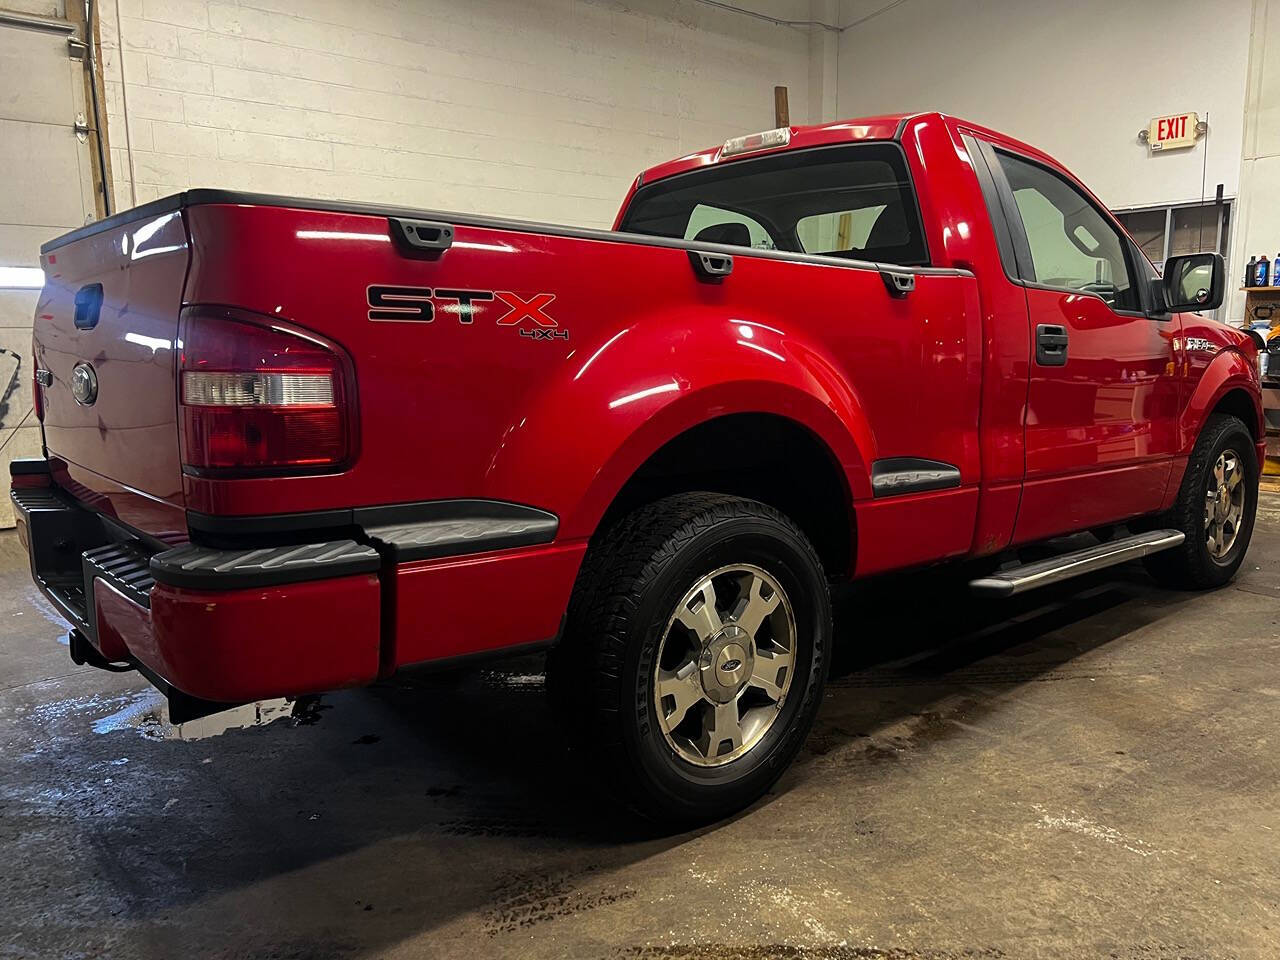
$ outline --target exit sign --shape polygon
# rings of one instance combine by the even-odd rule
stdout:
[[[1197,114],[1193,112],[1156,118],[1151,121],[1147,133],[1147,142],[1152,152],[1193,147],[1200,132]]]

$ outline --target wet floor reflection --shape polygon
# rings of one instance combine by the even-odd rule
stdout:
[[[297,725],[315,722],[322,707],[319,697],[279,698],[236,706],[202,718],[175,724],[170,721],[167,700],[158,690],[147,688],[132,695],[124,706],[94,721],[94,733],[108,734],[131,729],[148,740],[197,741],[219,736],[229,731],[258,727],[284,721]]]

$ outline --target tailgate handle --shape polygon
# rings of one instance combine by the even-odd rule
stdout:
[[[75,303],[74,326],[81,330],[91,330],[97,325],[103,298],[103,288],[101,283],[93,283],[81,287],[75,296]]]
[[[694,250],[689,250],[688,255],[695,272],[699,279],[708,282],[719,282],[732,273],[733,267],[733,257],[729,255],[712,253]]]
[[[450,248],[454,238],[454,228],[451,224],[435,221],[390,217],[389,221],[393,238],[403,249],[427,252],[441,253]]]

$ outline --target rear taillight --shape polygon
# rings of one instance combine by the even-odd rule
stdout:
[[[353,453],[353,389],[350,365],[340,348],[316,336],[263,318],[246,318],[243,314],[219,308],[196,308],[183,313],[179,383],[183,465],[202,471],[283,471],[337,468],[349,462]]]

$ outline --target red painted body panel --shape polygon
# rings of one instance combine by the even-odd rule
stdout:
[[[1073,530],[1085,529],[1158,510],[1163,500],[1176,447],[1175,428],[1179,405],[1179,378],[1175,375],[1174,344],[1179,332],[1177,316],[1164,321],[1115,312],[1099,298],[1028,287],[1026,291],[1031,324],[1055,324],[1065,326],[1071,341],[1068,365],[1061,367],[1032,366],[1027,405],[1025,483],[1015,542],[1028,542]]]
[[[124,485],[86,468],[51,454],[51,475],[55,485],[68,492],[79,501],[102,513],[115,518],[166,543],[178,544],[188,540],[186,513],[179,496],[178,501],[157,497]]]
[[[1189,454],[1205,418],[1230,391],[1239,390],[1257,400],[1255,421],[1252,425],[1258,437],[1265,437],[1265,423],[1263,419],[1255,357],[1256,349],[1251,339],[1241,332],[1195,315],[1184,315],[1182,338],[1179,344],[1179,364],[1182,374],[1184,399],[1177,419],[1177,449],[1180,454]],[[1215,351],[1186,349],[1187,341],[1197,338],[1219,345]]]
[[[114,228],[56,250],[45,259],[46,282],[36,308],[36,365],[52,374],[54,383],[43,391],[45,449],[60,462],[100,509],[137,528],[168,535],[185,533],[176,422],[175,340],[188,254],[186,233],[181,216],[175,212]],[[90,407],[77,404],[70,392],[71,373],[78,360],[92,360],[99,382],[100,402]],[[81,287],[95,282],[103,284],[102,304],[95,327],[83,330],[75,325],[75,298]]]
[[[976,485],[958,489],[865,501],[857,505],[858,551],[856,567],[859,577],[932,563],[965,555],[971,548],[979,495]]]
[[[1008,545],[1117,521],[1168,506],[1203,420],[1232,390],[1241,390],[1262,417],[1248,338],[1222,325],[1190,315],[1162,320],[1115,314],[1097,297],[1023,286],[1006,276],[965,135],[989,140],[1068,173],[1044,153],[992,131],[934,113],[794,129],[785,150],[899,136],[916,189],[932,266],[952,271],[916,271],[914,291],[896,299],[872,265],[805,262],[738,247],[731,275],[718,284],[699,280],[685,250],[631,236],[579,235],[531,225],[456,223],[452,246],[441,255],[407,255],[392,241],[386,213],[208,201],[75,241],[50,254],[36,325],[37,354],[56,382],[47,392],[45,431],[55,485],[150,536],[172,542],[187,538],[186,512],[243,517],[463,498],[511,501],[552,512],[560,519],[554,544],[386,566],[383,573],[264,589],[196,592],[157,586],[149,613],[99,581],[99,641],[118,653],[121,647],[186,692],[213,699],[238,699],[366,682],[403,664],[549,640],[557,634],[585,548],[618,492],[654,452],[689,428],[731,413],[766,413],[790,419],[819,440],[839,467],[856,526],[849,530],[855,577],[1000,550]],[[354,365],[360,452],[347,468],[327,473],[223,479],[181,472],[177,435],[176,344],[179,305],[226,305],[318,334],[346,350]],[[369,285],[503,292],[466,314],[439,300],[433,321],[369,319]],[[942,461],[960,470],[957,489],[876,499],[871,492],[873,463],[897,457]],[[1035,324],[1060,323],[1071,329],[1070,365],[1055,370],[1034,365]],[[67,389],[73,364],[86,357],[102,367],[101,402],[77,408]],[[104,283],[103,319],[95,330],[75,329],[72,300],[82,284]],[[649,169],[637,184],[734,161],[715,148]],[[543,314],[508,323],[507,302],[538,302]],[[499,609],[490,600],[498,583],[507,596]]]
[[[980,496],[972,540],[974,554],[983,555],[999,552],[1010,543],[1018,511],[1024,470],[1024,422],[1031,351],[1025,292],[1005,276],[979,184],[962,137],[969,129],[934,115],[911,121],[904,134],[908,158],[918,191],[935,265],[973,270],[977,280],[981,306],[980,441]]]
[[[379,662],[380,594],[377,575],[360,575],[277,587],[218,591],[194,591],[158,585],[152,590],[150,611],[134,603],[100,579],[94,582],[100,636],[110,636],[157,675],[192,696],[219,702],[238,702],[369,684],[377,675]]]
[[[458,225],[452,249],[436,260],[405,258],[389,241],[384,218],[275,207],[201,206],[188,211],[194,251],[186,298],[189,303],[226,302],[315,331],[342,345],[354,357],[359,388],[362,453],[350,471],[330,475],[232,480],[185,477],[187,508],[207,513],[248,515],[466,496],[523,502],[558,514],[564,538],[588,537],[632,470],[678,432],[716,416],[741,412],[771,412],[797,420],[825,441],[845,469],[854,498],[869,496],[868,465],[879,457],[922,456],[960,465],[966,483],[977,483],[978,303],[973,278],[922,275],[911,298],[893,300],[876,272],[739,255],[731,280],[719,286],[698,281],[683,250]],[[441,314],[434,322],[368,322],[365,288],[371,283],[554,294],[546,311],[570,339],[533,341],[496,322],[506,308],[482,303],[470,325]],[[309,271],[288,273],[280,257],[296,257],[301,244]],[[643,277],[643,286],[624,291],[619,278]],[[203,241],[230,234],[243,238],[235,245]]]
[[[556,638],[586,546],[585,540],[547,547],[403,564],[397,568],[394,598],[396,632],[391,667],[431,660],[493,651],[517,643],[540,643]],[[502,595],[500,604],[492,599],[498,589]]]

